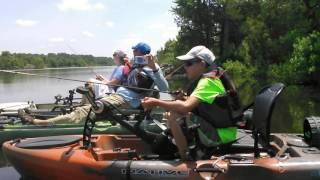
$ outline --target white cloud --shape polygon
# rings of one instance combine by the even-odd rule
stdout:
[[[87,37],[90,37],[91,38],[95,36],[93,33],[87,31],[83,31],[82,34],[83,35]]]
[[[114,27],[114,23],[111,21],[106,21],[105,24],[106,26],[111,28]]]
[[[23,27],[31,27],[35,25],[36,23],[37,25],[37,22],[33,20],[29,20],[19,19],[17,21],[16,19],[16,24]]]
[[[104,9],[105,7],[102,3],[98,2],[99,3],[91,3],[87,0],[62,0],[61,2],[57,4],[58,9],[62,10],[63,11],[69,10],[82,11],[99,10]]]
[[[65,41],[64,38],[60,37],[52,37],[54,38],[50,38],[49,41],[49,42],[56,43],[64,42]]]
[[[166,28],[164,24],[154,23],[155,24],[150,24],[148,27],[148,29],[153,30],[162,29]]]
[[[167,30],[162,31],[162,36],[166,38],[175,39],[178,33],[179,29],[176,27],[168,27]]]
[[[130,59],[133,55],[132,54],[132,45],[133,47],[136,43],[141,41],[142,40],[135,35],[132,34],[130,35],[126,38],[120,39],[116,42],[114,46],[116,51],[116,49],[118,49],[122,50],[127,53],[127,54]]]
[[[160,36],[161,35],[163,38],[170,39],[175,38],[178,33],[178,27],[175,25],[174,24],[168,25],[157,23],[152,23],[147,26],[150,30],[158,32]]]

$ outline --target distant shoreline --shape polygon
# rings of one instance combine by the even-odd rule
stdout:
[[[32,69],[20,69],[8,70],[11,71],[31,71],[44,70],[48,70],[63,69],[85,69],[94,68],[107,67],[111,67],[115,65],[111,65],[109,66],[94,66],[78,67],[62,67],[52,68],[48,68]],[[4,69],[0,69],[0,71],[9,71],[5,69]]]

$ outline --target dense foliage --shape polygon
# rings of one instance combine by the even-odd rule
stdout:
[[[0,57],[0,69],[21,69],[26,68],[30,69],[39,68],[46,68],[69,67],[83,67],[87,66],[108,65],[114,65],[112,58],[100,57],[95,57],[91,55],[72,55],[64,53],[57,53],[59,54],[50,53],[47,55],[32,54],[16,53],[11,53],[7,51],[3,51]]]
[[[293,46],[294,48],[291,58],[286,62],[282,64],[277,66],[273,66],[270,75],[275,78],[285,82],[289,84],[299,84],[303,83],[314,84],[319,83],[320,73],[320,32],[314,32],[307,36],[303,37],[297,39]],[[291,78],[285,78],[289,76]]]
[[[176,39],[169,40],[165,43],[164,47],[157,52],[157,56],[160,63],[164,64],[175,64],[179,63],[174,57],[185,53],[192,47],[196,45],[205,45],[214,52],[217,57],[217,63],[231,72],[238,80],[240,85],[253,77],[257,80],[272,81],[282,81],[288,84],[307,84],[320,85],[320,49],[319,45],[320,19],[320,0],[263,0],[174,0],[174,5],[171,10],[175,15],[175,21],[180,29]],[[64,53],[43,55],[27,54],[10,54],[10,52],[2,52],[0,59],[0,69],[36,68],[74,66],[109,65],[113,63],[105,58],[94,57],[90,55],[69,55]]]
[[[164,48],[158,52],[160,62],[171,63],[177,63],[174,57],[188,51],[191,47],[201,44],[206,46],[214,52],[217,57],[218,64],[222,65],[233,73],[236,77],[242,77],[241,81],[254,77],[266,81],[283,81],[289,84],[296,84],[305,83],[320,84],[319,76],[320,70],[319,34],[320,28],[320,1],[316,0],[270,0],[266,1],[260,0],[175,0],[175,6],[171,9],[176,16],[175,20],[180,30],[176,40],[171,40],[166,43]]]

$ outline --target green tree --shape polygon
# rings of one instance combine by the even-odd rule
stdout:
[[[222,9],[221,4],[217,3],[217,1],[209,0],[175,0],[176,7],[173,8],[173,12],[174,12],[176,16],[175,20],[177,24],[180,29],[177,39],[178,42],[177,51],[185,51],[189,49],[193,46],[201,44],[206,46],[211,49],[214,49],[219,46],[218,41],[218,35],[221,31],[220,16]]]
[[[1,53],[0,60],[0,69],[14,69],[23,68],[30,69],[34,68],[57,67],[81,67],[85,66],[106,65],[114,65],[112,58],[108,57],[109,58],[101,57],[95,57],[91,55],[71,55],[64,53],[60,53],[56,54],[54,53],[50,53],[47,55],[32,54],[18,53],[11,54],[10,52],[6,51]]]
[[[320,21],[320,1],[314,0],[271,0],[267,1],[251,0],[244,1],[242,0],[176,0],[173,11],[176,16],[175,20],[180,29],[175,48],[169,48],[172,50],[171,54],[177,54],[184,53],[193,46],[201,44],[206,46],[213,51],[218,58],[218,62],[224,63],[228,60],[227,66],[232,67],[232,60],[236,60],[234,64],[243,63],[247,66],[257,70],[252,77],[267,80],[267,78],[275,80],[279,75],[270,72],[271,68],[274,73],[278,67],[284,72],[290,72],[292,67],[289,62],[297,50],[293,45],[297,40],[307,36],[314,31],[319,33]],[[158,53],[166,59],[162,53],[169,51],[164,49]],[[311,71],[309,67],[303,66],[305,72]],[[314,75],[311,75],[304,78],[312,80]],[[304,58],[310,59],[306,53]],[[308,45],[301,42],[301,46]],[[282,78],[289,79],[290,76]]]
[[[175,59],[176,55],[177,57],[176,50],[177,41],[173,40],[168,40],[165,44],[164,48],[162,48],[158,51],[157,52],[157,58],[159,63],[162,64],[175,64],[178,62]]]
[[[298,38],[293,46],[294,46],[294,50],[292,56],[289,61],[282,64],[278,66],[273,66],[270,75],[275,78],[279,80],[283,81],[289,84],[320,84],[320,79],[319,81],[320,73],[320,32],[314,32],[306,37]]]

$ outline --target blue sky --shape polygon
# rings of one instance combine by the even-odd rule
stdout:
[[[64,52],[72,54],[90,54],[96,56],[111,56],[113,51],[117,49],[123,50],[130,56],[132,56],[131,47],[141,40],[150,44],[153,54],[162,47],[167,40],[175,38],[178,32],[178,29],[174,21],[174,15],[170,10],[174,3],[170,0],[9,0],[0,0],[0,51],[4,51],[42,54]]]

